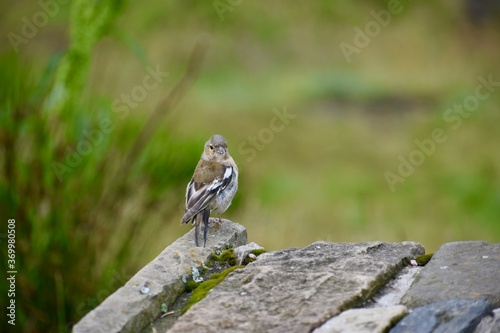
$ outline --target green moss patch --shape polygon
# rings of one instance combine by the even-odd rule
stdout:
[[[421,266],[425,266],[431,259],[434,253],[430,253],[432,254],[426,254],[419,256],[415,257],[415,261],[416,260],[418,265]]]
[[[200,283],[197,282],[193,280],[189,280],[191,281],[186,282],[185,287],[185,291],[192,291],[196,289],[199,285]]]
[[[242,266],[236,266],[236,258],[234,254],[234,250],[229,244],[219,249],[210,255],[207,265],[209,267],[208,272],[203,271],[205,276],[210,272],[214,272],[206,281],[199,283],[192,280],[186,282],[185,289],[186,292],[192,292],[189,300],[181,311],[182,315],[192,306],[204,298],[208,292],[210,290],[224,280],[227,275],[236,269],[242,268],[247,264],[255,260],[254,259],[247,257],[244,261]],[[253,250],[252,253],[257,257],[267,251],[263,250]]]
[[[264,250],[265,249],[257,249],[250,252],[253,254],[257,257],[262,254],[268,251]],[[253,259],[247,256],[243,261],[242,264],[245,265],[246,265],[256,260],[257,259]]]
[[[413,266],[425,266],[431,259],[434,253],[430,253],[432,254],[426,254],[414,257],[415,258],[408,257],[404,258],[403,261],[403,265],[406,266],[413,265]],[[412,264],[412,261],[416,261],[416,265],[415,264],[415,263]]]
[[[234,256],[233,249],[231,248],[225,250],[221,253],[217,255],[216,253],[212,253],[210,256],[209,260],[215,262],[223,262],[228,264],[232,266],[236,265],[236,257]]]
[[[225,279],[227,275],[236,269],[245,267],[243,266],[233,266],[219,273],[212,274],[208,280],[201,283],[198,286],[193,292],[189,301],[187,305],[182,309],[181,314],[185,313],[190,307],[198,302],[203,299],[210,290],[221,282]]]

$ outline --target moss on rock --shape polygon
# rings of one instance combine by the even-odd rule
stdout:
[[[193,280],[189,280],[191,281],[186,282],[185,286],[185,290],[188,291],[192,291],[196,289],[199,285],[200,283],[197,282]]]
[[[236,265],[236,258],[234,255],[233,250],[232,248],[224,250],[221,254],[218,255],[214,253],[211,254],[209,259],[212,261],[220,262],[224,262],[232,266]]]
[[[421,266],[425,266],[431,259],[434,253],[430,253],[432,254],[426,254],[419,256],[415,257],[415,261],[416,260],[418,265]]]
[[[219,273],[212,274],[208,280],[201,283],[198,286],[193,292],[189,301],[187,305],[182,309],[181,314],[185,313],[190,307],[198,302],[203,299],[210,290],[224,280],[227,275],[236,269],[245,267],[243,266],[233,266]]]
[[[257,249],[250,252],[257,257],[262,254],[268,251],[264,250],[265,249]],[[256,260],[257,259],[254,259],[249,256],[248,256],[243,260],[242,264],[245,265],[246,265]]]

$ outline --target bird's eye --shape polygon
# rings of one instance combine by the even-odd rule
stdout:
[[[209,146],[210,150],[214,150],[214,146],[212,145]]]

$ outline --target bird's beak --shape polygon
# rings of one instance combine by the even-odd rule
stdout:
[[[217,152],[222,155],[225,153],[225,149],[223,147],[219,147],[218,149],[217,147]]]

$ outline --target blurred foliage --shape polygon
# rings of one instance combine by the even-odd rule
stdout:
[[[130,242],[139,231],[142,217],[147,211],[165,200],[164,192],[170,190],[178,195],[177,190],[190,174],[189,167],[196,161],[196,157],[173,158],[171,152],[176,149],[190,151],[190,143],[180,143],[166,135],[162,135],[163,148],[172,147],[150,157],[152,147],[144,150],[141,158],[124,168],[122,154],[116,152],[109,133],[113,133],[117,121],[110,104],[97,101],[80,99],[91,55],[95,44],[104,34],[123,5],[123,1],[93,2],[76,1],[72,3],[71,22],[71,43],[63,56],[56,55],[49,60],[46,68],[36,77],[36,71],[19,58],[8,53],[0,58],[1,78],[1,125],[2,173],[0,185],[2,215],[16,218],[16,264],[19,271],[16,290],[17,308],[17,325],[27,332],[70,331],[72,324],[127,280],[130,274],[131,253],[137,249],[137,244]],[[159,158],[162,166],[168,168],[169,173],[161,172],[151,160]],[[169,215],[175,207],[166,207],[165,212]],[[117,223],[127,214],[126,223]],[[6,285],[2,283],[2,294],[6,294]],[[110,123],[104,131],[102,121]],[[7,272],[4,260],[1,267]]]
[[[388,1],[368,0],[353,3],[338,1],[255,2],[243,1],[222,13],[210,2],[180,1],[152,1],[145,5],[116,0],[82,2],[61,3],[47,21],[14,55],[9,41],[0,46],[0,210],[3,219],[16,218],[17,283],[16,296],[18,326],[25,332],[66,332],[80,318],[98,304],[187,229],[178,225],[183,212],[184,191],[207,138],[217,132],[227,137],[231,154],[240,167],[240,191],[225,216],[247,227],[250,239],[270,250],[291,246],[304,246],[316,240],[343,241],[419,241],[432,253],[444,242],[474,239],[500,241],[500,156],[498,152],[500,91],[498,87],[454,129],[444,118],[445,111],[473,95],[481,77],[499,81],[498,9],[484,10],[485,2],[438,1],[429,3],[399,2],[404,8],[348,62],[339,47],[342,42],[353,44],[357,32],[376,20],[372,13],[387,10]],[[156,117],[168,93],[184,74],[192,47],[199,38],[212,45],[204,71],[190,93],[177,107]],[[414,141],[428,139],[435,128],[442,128],[448,137],[392,192],[383,174],[397,171],[400,161],[418,148]],[[14,2],[0,16],[2,35],[23,33],[23,16],[29,21],[40,9],[38,2]],[[123,97],[141,93],[146,77],[156,70],[168,73],[156,87],[131,104]],[[293,116],[276,129],[284,109]],[[0,294],[6,295],[6,285],[1,283]],[[1,297],[0,304],[4,308],[7,298]],[[1,331],[10,329],[4,320]],[[1,254],[6,254],[3,236]],[[7,270],[3,259],[0,269]]]
[[[99,1],[95,0],[93,1],[72,1],[70,19],[70,44],[59,66],[53,86],[46,102],[46,112],[54,113],[57,115],[62,115],[70,113],[74,105],[74,101],[78,96],[82,89],[88,69],[91,53],[96,43],[109,29],[115,18],[125,5],[125,0],[117,0]]]

